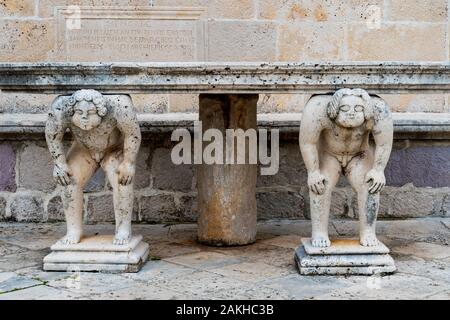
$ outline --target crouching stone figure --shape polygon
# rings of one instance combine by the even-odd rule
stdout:
[[[338,181],[340,174],[345,175],[357,195],[360,226],[359,238],[361,246],[375,246],[379,245],[375,232],[375,224],[379,208],[380,192],[385,184],[384,170],[388,161],[392,147],[393,133],[393,124],[391,114],[385,102],[376,96],[371,96],[365,91],[361,89],[340,89],[332,95],[317,95],[312,97],[304,108],[300,131],[300,148],[308,173],[308,185],[310,192],[310,205],[312,225],[312,233],[311,244],[315,247],[329,247],[331,243],[328,236],[328,224],[332,191]]]
[[[116,229],[113,241],[115,245],[123,245],[128,244],[131,238],[131,225],[133,205],[133,181],[135,174],[135,163],[141,140],[140,130],[130,97],[126,95],[103,95],[99,92],[94,90],[78,90],[71,96],[60,96],[52,104],[45,130],[48,147],[55,163],[53,175],[59,185],[63,186],[62,198],[67,225],[67,234],[60,242],[67,245],[79,243],[83,234],[83,188],[99,167],[102,167],[113,189]],[[68,128],[72,134],[73,142],[66,155],[63,145],[63,137]]]

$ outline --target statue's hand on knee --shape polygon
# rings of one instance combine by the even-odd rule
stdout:
[[[125,160],[124,160],[117,169],[118,177],[119,184],[124,185],[129,185],[132,183],[135,173],[135,165],[129,161]]]
[[[322,195],[325,192],[326,188],[326,183],[327,181],[324,175],[321,174],[320,171],[315,171],[308,174],[308,186],[310,190],[314,193],[318,195]]]
[[[365,182],[369,184],[369,191],[372,195],[373,194],[380,192],[385,185],[386,183],[384,172],[380,170],[372,169],[366,174],[365,178]]]
[[[63,186],[67,186],[71,184],[71,177],[73,174],[69,166],[65,163],[58,163],[54,165],[53,176],[57,183]]]

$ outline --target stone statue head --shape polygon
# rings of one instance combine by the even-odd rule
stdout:
[[[370,118],[372,106],[371,105],[371,99],[368,93],[362,89],[341,89],[336,91],[328,105],[327,111],[329,118],[335,121],[340,126],[348,128],[353,128],[361,126],[364,122]]]
[[[92,130],[100,125],[103,117],[107,114],[108,110],[105,104],[105,100],[102,94],[95,90],[78,90],[68,99],[67,106],[67,111],[72,118],[72,123],[79,128],[86,131]]]

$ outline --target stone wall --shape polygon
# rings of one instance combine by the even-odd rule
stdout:
[[[382,193],[380,216],[384,218],[404,218],[433,216],[450,217],[450,140],[431,145],[427,142],[402,140],[397,140],[386,173],[388,185]],[[62,205],[55,184],[52,179],[52,163],[44,141],[39,139],[23,141],[1,141],[0,149],[0,219],[19,221],[63,221]],[[136,186],[135,221],[154,223],[186,222],[196,220],[196,183],[195,166],[184,165],[176,166],[170,160],[170,154],[173,144],[170,140],[170,134],[161,133],[145,137],[138,159]],[[306,171],[300,154],[297,138],[283,137],[280,148],[280,170],[275,176],[258,176],[257,191],[258,219],[262,220],[276,218],[309,218],[308,193],[306,187]],[[85,222],[92,223],[113,220],[112,195],[102,170],[100,169],[85,189]],[[335,218],[357,218],[354,193],[343,178],[340,182],[333,198],[332,213]]]
[[[207,61],[389,61],[449,61],[449,1],[443,0],[209,0],[0,0],[0,62],[31,62],[56,61],[57,35],[55,7],[68,5],[132,7],[137,6],[206,7]],[[431,216],[450,216],[450,142],[446,140],[398,140],[387,170],[388,186],[383,192],[381,214],[385,218],[399,218]],[[0,219],[23,221],[57,221],[63,219],[60,197],[51,178],[52,163],[42,137],[22,138],[13,140],[0,138]],[[173,166],[169,160],[171,142],[167,133],[146,137],[139,158],[135,212],[135,220],[149,222],[194,221],[196,217],[195,190],[195,168],[191,166]],[[258,177],[258,214],[260,219],[308,217],[308,194],[306,188],[306,174],[296,139],[286,138],[281,141],[280,172],[274,176]],[[165,94],[155,95],[133,94],[132,98],[139,113],[198,112],[198,94]],[[394,112],[450,112],[449,94],[404,94],[400,95],[382,95]],[[86,188],[85,217],[86,222],[112,221],[112,196],[103,174],[100,170]],[[0,92],[0,113],[45,113],[56,95]],[[309,96],[298,94],[261,94],[258,105],[258,113],[301,112]],[[343,181],[335,193],[332,211],[336,217],[355,218],[355,196]]]
[[[212,61],[397,61],[449,61],[449,9],[447,0],[246,0],[34,0],[0,0],[0,30],[3,36],[0,40],[0,62],[36,62],[62,60],[56,54],[58,28],[56,24],[55,7],[73,5],[100,7],[109,6],[132,8],[139,6],[162,6],[171,8],[188,7],[202,7],[206,9],[207,41],[207,60]],[[395,112],[450,112],[447,94],[426,95],[405,94],[385,97]],[[198,96],[188,95],[161,95],[156,98],[145,95],[133,97],[145,112],[189,112],[198,110]],[[51,100],[49,96],[0,93],[0,112],[43,112]],[[261,95],[259,112],[301,112],[306,99],[304,95],[277,95]],[[143,54],[141,61],[148,61]],[[90,59],[89,55],[78,59]]]

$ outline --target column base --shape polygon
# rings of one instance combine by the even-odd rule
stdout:
[[[311,246],[311,238],[302,238],[302,244],[295,251],[295,258],[300,274],[305,275],[371,275],[385,273],[392,273],[396,271],[395,262],[389,254],[389,249],[381,242],[378,246],[370,247],[361,246],[358,239],[341,239],[332,241],[331,247],[320,248]]]
[[[46,271],[63,271],[72,272],[76,271],[93,272],[118,273],[133,273],[138,272],[148,259],[149,253],[149,245],[141,240],[144,238],[141,235],[133,236],[128,245],[113,245],[113,235],[108,236],[93,236],[83,238],[80,243],[70,245],[62,244],[58,242],[51,247],[52,252],[44,258],[44,264],[43,269]]]

